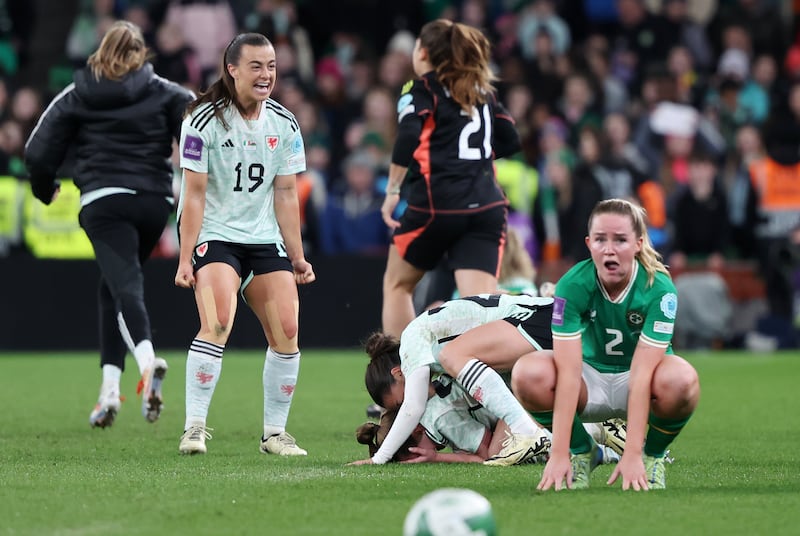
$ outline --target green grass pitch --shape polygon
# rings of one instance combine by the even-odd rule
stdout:
[[[87,420],[99,387],[100,373],[94,353],[50,355],[0,353],[2,416],[0,420],[0,535],[108,535],[215,534],[359,535],[400,534],[405,513],[419,496],[435,488],[448,486],[473,488],[491,500],[501,535],[745,534],[750,535],[800,534],[800,417],[796,383],[800,377],[800,355],[723,353],[686,355],[699,370],[703,393],[698,411],[671,449],[677,461],[667,469],[667,491],[643,493],[626,492],[605,486],[610,466],[597,468],[589,491],[536,492],[542,466],[495,468],[464,464],[400,465],[346,467],[346,462],[367,457],[366,448],[354,442],[354,429],[366,420],[365,407],[370,402],[362,381],[367,358],[358,351],[305,351],[288,429],[310,453],[302,459],[261,455],[258,450],[261,421],[263,352],[228,350],[210,414],[209,425],[214,428],[207,455],[188,457],[177,454],[183,422],[185,352],[166,354],[171,367],[165,385],[166,408],[159,423],[147,424],[140,415],[133,360],[123,378],[123,394],[128,396],[112,429],[91,430]]]

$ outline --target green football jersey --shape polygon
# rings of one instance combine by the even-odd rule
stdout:
[[[653,284],[649,286],[647,273],[637,259],[634,264],[630,282],[623,292],[612,302],[599,280],[592,260],[588,259],[573,266],[557,283],[552,320],[553,339],[568,340],[582,338],[583,360],[601,372],[614,373],[629,370],[636,345],[640,340],[649,345],[666,349],[667,353],[672,353],[671,342],[677,310],[677,293],[671,277],[657,271]]]
[[[273,100],[263,102],[258,119],[250,121],[244,119],[234,105],[224,109],[224,116],[229,128],[215,117],[210,103],[199,106],[182,122],[180,153],[180,168],[208,174],[205,209],[198,244],[211,240],[248,244],[284,244],[274,210],[274,179],[276,175],[293,175],[305,170],[305,153],[303,140],[297,121],[288,110]],[[185,179],[182,184],[178,215],[182,213]]]

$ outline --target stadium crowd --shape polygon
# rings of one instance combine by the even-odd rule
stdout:
[[[292,0],[81,0],[64,45],[69,68],[82,67],[113,20],[128,19],[143,28],[156,73],[199,92],[218,75],[220,52],[239,31],[263,32],[275,44],[280,81],[271,97],[296,114],[306,143],[307,171],[299,176],[304,241],[308,256],[342,254],[385,255],[391,238],[380,214],[397,119],[396,102],[403,85],[413,77],[411,58],[415,37],[423,23],[444,16],[479,28],[492,40],[498,95],[515,120],[523,145],[518,155],[496,161],[498,179],[510,201],[509,225],[521,235],[536,267],[565,266],[589,257],[584,242],[589,211],[600,200],[614,197],[635,200],[648,210],[650,238],[673,270],[703,267],[713,272],[740,261],[756,264],[767,287],[768,327],[783,345],[791,345],[800,277],[795,277],[800,239],[800,41],[791,12],[778,0],[458,0],[420,0],[408,2]],[[32,60],[29,51],[36,15],[32,3],[5,2],[0,11],[0,149],[0,175],[24,178],[23,148],[44,106],[60,88],[17,85],[15,74]],[[174,227],[162,239],[159,255],[177,256]]]

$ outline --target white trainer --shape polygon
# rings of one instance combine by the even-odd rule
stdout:
[[[502,443],[502,449],[495,455],[489,458],[483,462],[484,465],[493,466],[508,466],[529,463],[538,456],[548,453],[551,445],[550,439],[542,432],[532,436],[517,434],[513,434],[506,429],[506,438]]]
[[[601,424],[602,431],[600,443],[610,448],[621,456],[624,452],[626,439],[627,425],[626,420],[616,418],[604,421]]]
[[[113,423],[121,405],[120,393],[118,385],[109,385],[104,383],[101,387],[99,399],[90,415],[89,422],[92,428],[98,427],[103,428],[110,427]]]
[[[137,394],[142,394],[142,413],[145,419],[151,423],[157,421],[163,408],[162,385],[168,368],[167,362],[162,358],[156,357],[153,362],[153,366],[144,372],[137,389]]]
[[[212,435],[209,433],[214,429],[203,426],[190,426],[183,434],[180,441],[179,450],[181,454],[204,454],[207,452],[206,441],[212,439]]]
[[[261,440],[260,451],[267,454],[277,454],[283,456],[303,456],[307,455],[307,451],[299,447],[296,443],[295,438],[285,431],[278,434],[275,434]]]

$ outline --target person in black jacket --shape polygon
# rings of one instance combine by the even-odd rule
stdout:
[[[160,238],[174,203],[172,186],[173,170],[170,160],[173,139],[178,140],[183,112],[194,96],[191,92],[154,74],[140,28],[128,22],[120,21],[111,26],[85,68],[76,72],[72,83],[54,98],[40,118],[26,143],[25,158],[34,195],[45,204],[50,204],[60,192],[56,175],[69,149],[75,149],[74,181],[81,193],[80,223],[92,243],[101,274],[98,298],[101,365],[103,378],[99,399],[89,418],[91,426],[105,428],[112,424],[120,407],[119,380],[125,364],[126,350],[130,350],[137,362],[141,376],[137,392],[142,395],[142,414],[148,422],[158,420],[162,405],[161,385],[167,369],[166,361],[155,356],[148,313],[144,301],[142,264],[150,255]]]
[[[445,255],[455,276],[458,291],[463,296],[495,292],[505,237],[508,202],[496,180],[493,159],[512,155],[520,149],[520,141],[511,116],[496,99],[492,83],[494,79],[490,66],[491,49],[487,39],[478,29],[439,18],[422,27],[413,52],[414,71],[419,78],[405,85],[398,103],[398,129],[390,166],[386,195],[381,211],[385,222],[394,232],[383,282],[383,331],[396,337],[415,316],[412,292],[425,273],[433,269]],[[408,207],[398,222],[393,216],[404,180]]]

